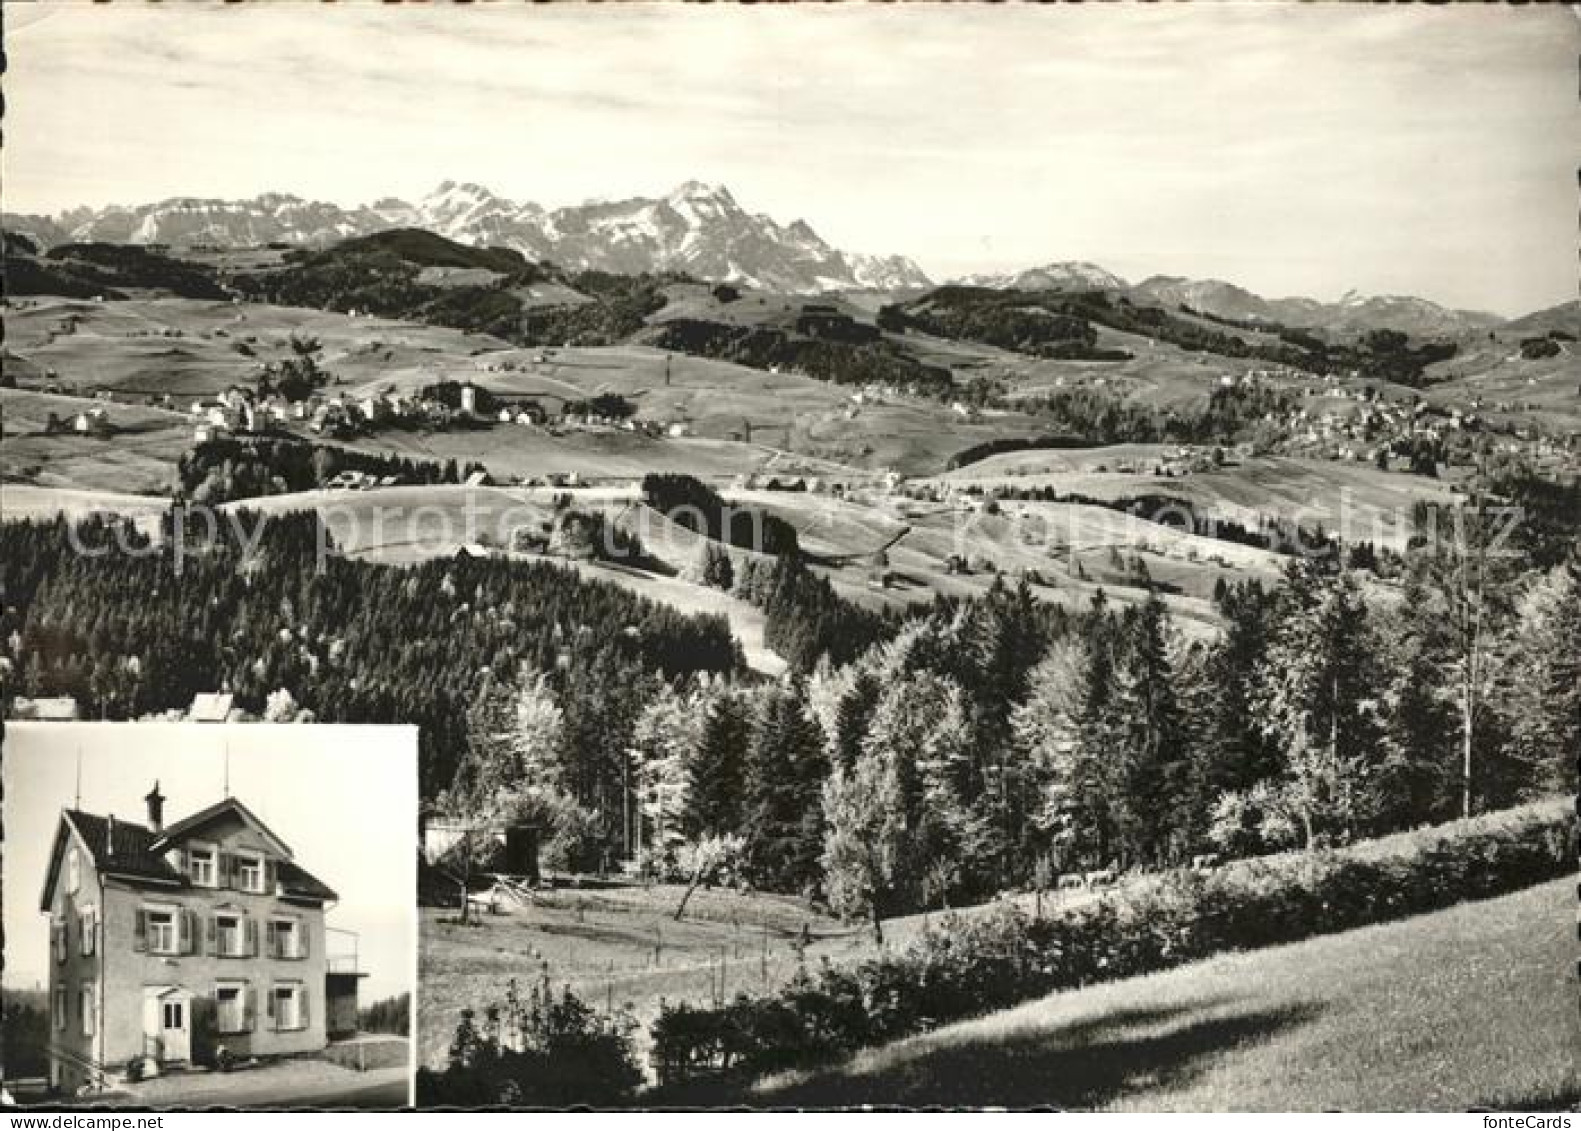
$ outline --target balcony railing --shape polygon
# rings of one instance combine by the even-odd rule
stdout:
[[[359,952],[360,936],[355,932],[328,926],[326,930],[326,968],[329,973],[353,974],[362,973]]]

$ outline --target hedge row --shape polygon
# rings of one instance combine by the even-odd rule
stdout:
[[[1149,876],[1094,901],[1034,919],[1011,903],[993,914],[966,919],[953,915],[902,952],[886,953],[854,965],[804,970],[772,995],[739,997],[720,1008],[664,1007],[653,1025],[652,1063],[661,1089],[723,1074],[750,1076],[835,1059],[850,1052],[1059,990],[1156,971],[1226,951],[1281,944],[1443,908],[1461,901],[1496,896],[1569,873],[1577,860],[1575,812],[1565,803],[1552,800],[1337,850],[1245,860],[1205,873],[1177,871]]]

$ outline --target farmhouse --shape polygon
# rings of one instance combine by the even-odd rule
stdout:
[[[98,436],[107,436],[111,430],[106,410],[100,406],[96,406],[84,412],[78,413],[74,419],[73,428],[78,434]]]

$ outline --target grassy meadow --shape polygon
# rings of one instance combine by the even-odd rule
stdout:
[[[1474,1107],[1552,1109],[1581,1101],[1574,926],[1574,880],[1567,879],[1405,920],[1254,952],[1229,954],[1157,974],[1056,995],[861,1053],[832,1070],[768,1078],[739,1101],[761,1105],[944,1104],[1046,1105],[1107,1110],[1461,1110]]]

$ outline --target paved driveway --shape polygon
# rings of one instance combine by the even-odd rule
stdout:
[[[390,1108],[408,1105],[410,1072],[405,1064],[360,1072],[317,1059],[288,1061],[229,1073],[185,1073],[150,1080],[92,1101],[97,1104],[163,1107],[265,1107],[276,1106]]]

